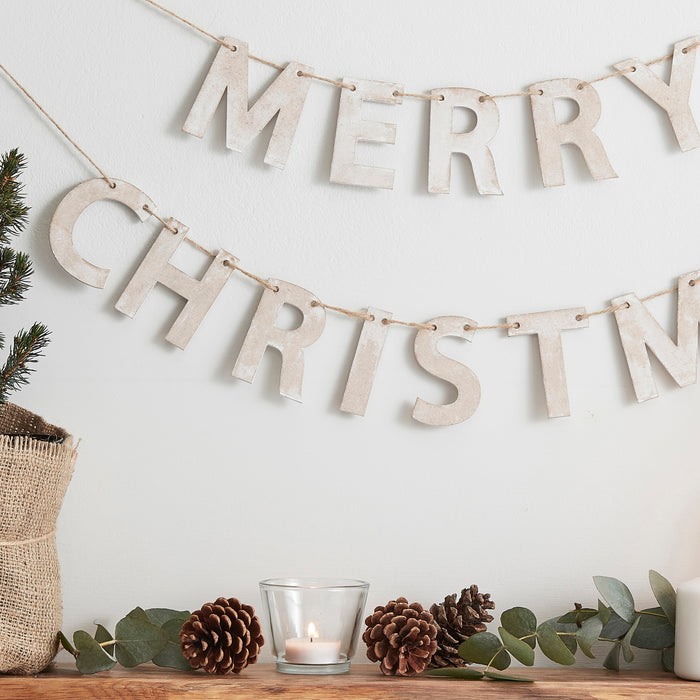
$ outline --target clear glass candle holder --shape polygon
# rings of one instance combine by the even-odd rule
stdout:
[[[351,659],[355,652],[363,616],[369,586],[368,582],[350,579],[278,578],[261,581],[260,586],[263,608],[270,636],[270,641],[278,672],[295,674],[337,674],[349,671]]]

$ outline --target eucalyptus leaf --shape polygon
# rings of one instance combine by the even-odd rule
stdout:
[[[577,632],[577,638],[578,644],[584,654],[590,658],[595,658],[591,648],[593,644],[597,641],[601,633],[603,627],[603,623],[599,616],[595,616],[588,619],[583,622],[580,629]]]
[[[570,611],[557,619],[558,623],[567,624],[582,622],[598,614],[598,611],[590,608],[580,608],[582,609]]]
[[[450,667],[446,668],[432,669],[427,671],[425,675],[444,677],[451,677],[466,680],[478,680],[483,678],[484,673],[476,669],[464,668],[458,668]]]
[[[513,607],[503,612],[501,616],[501,626],[507,630],[513,636],[523,641],[534,650],[536,643],[534,635],[537,628],[537,621],[535,616],[529,609],[522,607]],[[529,637],[525,639],[521,638]]]
[[[151,660],[165,648],[167,641],[166,634],[158,627],[152,624],[143,610],[140,611],[146,616],[145,620],[137,613],[133,615],[134,611],[118,622],[115,629],[116,643],[116,657],[120,664],[126,667],[132,667]]]
[[[191,613],[188,611],[181,611],[164,608],[150,608],[144,611],[151,622],[155,625],[161,627],[167,622],[173,619],[181,619],[183,624],[190,617]]]
[[[639,625],[641,616],[640,614],[635,620],[629,630],[624,637],[621,643],[624,660],[628,663],[634,662],[634,654],[631,648],[631,644],[632,638]]]
[[[602,597],[608,604],[622,619],[631,624],[633,623],[635,616],[635,607],[633,597],[628,587],[622,582],[615,578],[603,576],[594,576],[593,579],[596,586]]]
[[[613,612],[608,623],[604,627],[601,633],[602,637],[610,639],[617,639],[623,637],[629,629],[631,624],[622,619],[617,613]]]
[[[502,626],[498,630],[506,650],[521,663],[526,666],[533,666],[535,655],[534,649],[527,644],[526,641],[521,640],[511,634]]]
[[[189,617],[185,618],[173,618],[164,623],[161,628],[167,637],[167,641],[166,645],[162,651],[153,657],[152,661],[157,666],[173,668],[184,670],[192,670],[190,663],[182,654],[180,639],[179,635],[184,623]]]
[[[97,624],[96,632],[95,633],[94,638],[101,646],[104,642],[108,642],[114,640],[113,636],[105,627],[100,624]],[[102,647],[107,652],[112,655],[114,654],[114,644],[110,644]]]
[[[510,656],[503,646],[500,639],[495,635],[489,632],[480,632],[470,637],[459,646],[458,652],[461,658],[469,662],[482,664],[493,667],[499,670],[505,670],[510,664]]]
[[[75,656],[76,652],[75,648],[73,646],[63,633],[59,630],[58,637],[60,642],[63,648],[73,655]]]
[[[675,629],[670,623],[662,608],[658,607],[644,610],[639,616],[639,625],[630,643],[636,647],[646,649],[662,649],[670,646],[674,644],[675,636]]]
[[[602,622],[603,626],[607,625],[609,621],[611,616],[611,612],[609,608],[600,600],[598,600],[598,614]]]
[[[125,618],[144,621],[145,622],[151,622],[149,617],[145,610],[138,606],[126,614]]]
[[[603,665],[606,669],[618,671],[620,670],[620,644],[616,642],[612,646],[607,655],[603,663]]]
[[[549,623],[545,622],[540,625],[537,630],[537,639],[543,653],[551,660],[562,665],[573,665],[575,662],[575,657],[560,638],[553,626]]]
[[[657,601],[667,617],[670,624],[675,627],[676,607],[676,594],[675,590],[669,581],[655,570],[649,570],[649,579],[652,590]]]
[[[576,635],[579,630],[578,626],[574,623],[560,623],[557,618],[552,618],[544,622],[550,624],[559,635],[560,639],[573,655],[575,654],[578,648]]]
[[[663,649],[661,658],[663,667],[665,671],[672,672],[674,671],[675,646],[671,646]]]
[[[519,677],[515,676],[497,673],[489,671],[485,671],[484,676],[496,681],[500,681],[521,682],[529,683],[534,682],[534,679],[530,678]]]
[[[92,674],[112,668],[116,662],[86,631],[76,631],[73,636],[73,640],[74,646],[77,652],[76,661],[76,666],[78,671],[83,674]]]

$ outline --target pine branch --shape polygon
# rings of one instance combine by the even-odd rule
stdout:
[[[6,403],[10,394],[28,383],[28,375],[34,370],[29,365],[37,361],[48,342],[50,333],[48,329],[42,324],[34,323],[28,331],[21,331],[14,337],[12,347],[5,363],[0,372],[0,404]]]
[[[23,300],[25,294],[29,287],[29,278],[33,271],[30,259],[25,253],[16,253],[11,248],[0,248],[0,306],[15,304]]]
[[[23,154],[19,153],[18,149],[13,149],[0,159],[0,244],[7,244],[11,236],[19,234],[25,226],[29,209],[24,202],[23,184],[17,179],[26,165],[26,160]]]

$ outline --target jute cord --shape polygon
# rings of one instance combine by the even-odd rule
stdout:
[[[19,540],[0,541],[0,547],[19,546],[31,544],[39,542],[48,539],[56,534],[56,529],[54,529],[49,532],[41,536],[29,539]]]
[[[95,162],[67,133],[51,116],[10,72],[0,63],[0,69],[9,78],[54,126],[75,149],[99,172],[102,177],[108,184],[112,188],[116,187],[116,184]]]
[[[238,47],[232,46],[205,29],[153,0],[143,0],[143,1],[230,50],[236,51]],[[310,78],[352,91],[356,90],[356,86],[337,80],[312,73],[297,71],[297,75]],[[579,83],[578,88],[582,90],[584,86],[593,84],[636,71],[635,66],[627,69],[615,71],[590,80]],[[543,94],[541,90],[537,92],[524,91],[498,94],[481,95],[479,101],[502,99]],[[418,99],[444,101],[444,95],[435,95],[422,93],[394,91],[393,95]],[[248,58],[282,71],[285,66],[249,53]],[[669,60],[674,56],[670,53],[644,63],[648,67]],[[686,54],[700,45],[696,42],[683,48],[682,52]]]
[[[0,63],[0,69],[56,128],[63,137],[86,159],[113,189],[118,185],[96,163],[66,132],[10,72]],[[208,32],[157,3],[152,0],[143,0],[235,52],[236,47],[227,44]],[[376,319],[367,313],[312,300],[312,306],[318,306],[353,318],[357,318],[372,322]],[[228,260],[224,260],[223,264],[233,268],[264,287],[276,293],[280,287]],[[380,321],[385,325],[397,325],[431,331],[437,331],[437,325],[394,319],[384,318]],[[630,305],[626,302],[620,305],[608,307],[595,311],[577,315],[578,321],[597,316],[613,313]],[[519,323],[511,324],[503,323],[486,325],[465,325],[463,330],[490,330],[519,328]],[[160,222],[166,229],[175,234],[179,232],[145,203],[142,209]],[[215,259],[217,254],[188,236],[183,239],[200,251]],[[676,292],[678,288],[674,286],[642,298],[644,302]],[[443,95],[422,95],[395,91],[395,95],[418,97],[425,99],[444,99]],[[316,79],[332,83],[345,88],[354,90],[355,86],[349,85],[311,74],[303,74]],[[535,94],[527,92],[504,95],[488,95],[478,99],[493,99],[505,97]],[[282,66],[249,54],[250,58],[267,64],[282,70]],[[645,64],[652,65],[672,58],[673,54],[668,54]],[[594,82],[616,76],[627,71],[618,71],[589,82]],[[696,42],[683,49],[684,54],[700,45]],[[694,286],[700,279],[700,277],[689,281],[690,286]],[[0,546],[9,544],[0,542]]]

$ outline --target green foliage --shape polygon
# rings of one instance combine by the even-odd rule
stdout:
[[[628,587],[620,581],[614,578],[602,576],[595,576],[593,580],[601,595],[613,611],[619,615],[622,619],[631,624],[634,620],[635,614],[635,606],[633,597]]]
[[[524,682],[528,683],[530,682],[534,682],[535,679],[520,677],[487,671],[483,675],[488,678],[498,681]]]
[[[513,635],[504,628],[499,626],[499,634],[506,650],[521,663],[526,666],[533,666],[535,655],[534,650],[529,644]]]
[[[537,632],[537,640],[541,650],[549,659],[562,665],[572,665],[576,662],[573,654],[562,640],[559,634],[551,624],[545,622],[538,627]]]
[[[137,608],[117,623],[115,630],[115,638],[118,642],[115,646],[115,652],[116,658],[121,665],[127,667],[133,667],[150,660],[165,648],[167,640],[165,634],[162,629],[152,623],[145,612],[141,608]]]
[[[676,595],[675,590],[668,580],[660,574],[652,570],[649,573],[649,579],[652,590],[656,599],[671,625],[675,625],[676,605]]]
[[[76,654],[76,665],[79,672],[85,674],[91,674],[112,668],[116,662],[102,647],[98,642],[85,631],[75,631],[73,638],[73,642]]]
[[[447,667],[445,668],[431,669],[426,672],[426,675],[444,677],[458,678],[465,680],[478,680],[484,678],[484,672],[475,669]]]
[[[97,624],[94,636],[82,630],[74,632],[72,645],[63,633],[59,632],[60,645],[75,657],[77,670],[85,674],[96,673],[113,667],[117,662],[126,667],[132,667],[151,660],[156,665],[184,670],[191,670],[190,665],[181,653],[179,638],[179,633],[184,623],[190,616],[190,612],[158,608],[152,608],[147,610],[137,607],[118,622],[113,636],[103,625]]]
[[[514,636],[525,641],[530,647],[534,649],[536,644],[535,637],[537,622],[535,615],[529,610],[523,607],[515,607],[505,611],[501,616],[501,625]]]
[[[503,670],[510,665],[510,656],[499,638],[494,634],[487,632],[481,632],[473,635],[460,645],[459,650],[460,656],[471,663],[478,663],[486,665],[487,669],[493,667],[499,670]]]
[[[0,247],[0,306],[15,304],[23,300],[25,294],[29,288],[29,279],[33,271],[30,259],[25,253],[15,251],[8,247],[11,237],[20,234],[26,224],[28,208],[24,202],[23,186],[18,179],[25,166],[25,157],[14,148],[0,159]],[[32,365],[38,360],[49,340],[49,331],[43,324],[34,323],[28,331],[22,330],[15,335],[6,360],[0,371],[0,404],[7,402],[9,395],[28,383],[28,377],[33,369]],[[0,350],[5,349],[5,337],[0,333]]]
[[[0,405],[7,402],[9,395],[28,383],[28,376],[32,369],[29,365],[35,363],[48,343],[50,332],[43,324],[34,323],[28,331],[21,330],[15,336],[6,361],[0,370]],[[0,336],[0,350],[4,349],[4,339]]]
[[[5,245],[9,243],[10,237],[18,235],[25,226],[29,209],[24,202],[23,184],[19,182],[18,177],[26,166],[26,158],[15,148],[4,155],[0,161],[0,245]]]
[[[528,667],[534,664],[534,649],[537,643],[543,654],[556,663],[563,665],[572,665],[576,662],[575,654],[578,648],[588,657],[594,658],[593,645],[599,642],[611,643],[603,664],[606,669],[619,670],[621,654],[627,664],[634,661],[634,648],[654,649],[661,650],[661,662],[665,670],[673,671],[676,594],[672,585],[657,572],[650,571],[650,584],[659,606],[637,611],[631,592],[625,584],[615,578],[600,576],[594,577],[594,583],[606,604],[599,600],[596,607],[584,607],[576,602],[573,610],[539,624],[533,612],[523,607],[514,607],[501,614],[500,638],[489,632],[475,634],[459,646],[459,654],[468,663],[484,664],[485,669],[443,669],[429,674],[476,680],[481,677],[490,679],[529,682],[534,679],[496,673],[490,669],[502,670],[510,666],[511,656]]]

